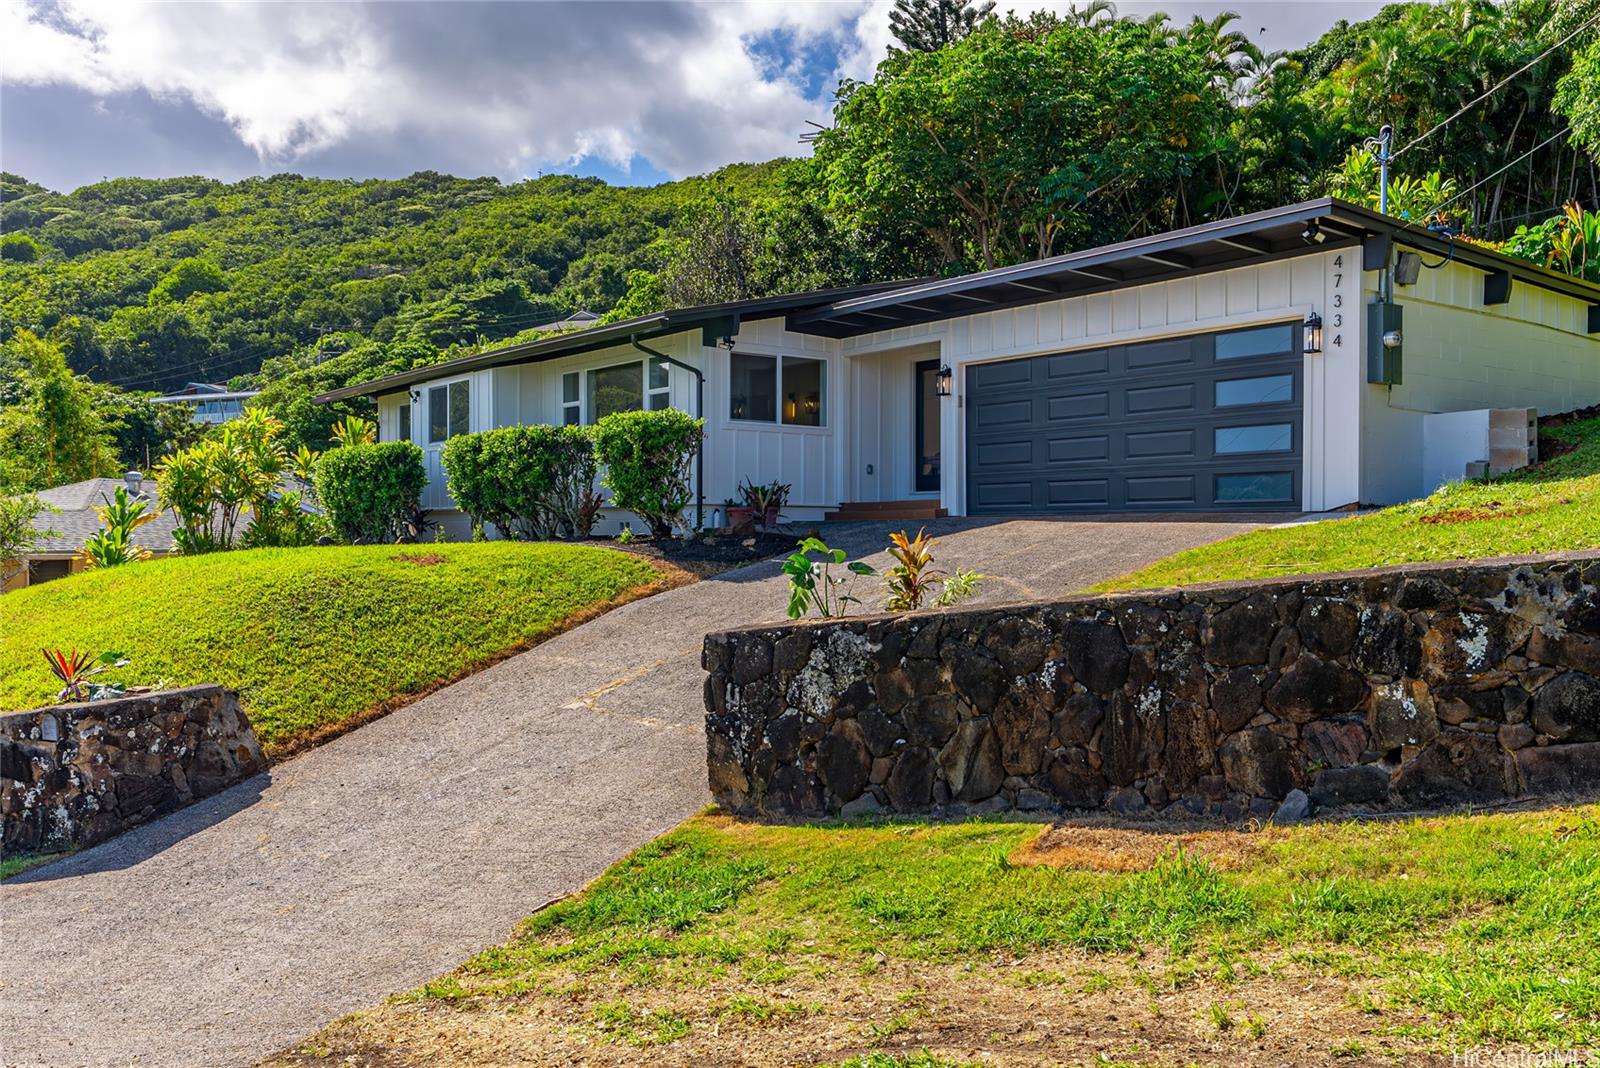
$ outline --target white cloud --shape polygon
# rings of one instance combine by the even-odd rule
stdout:
[[[139,0],[0,0],[0,81],[15,88],[0,148],[43,178],[74,182],[109,173],[249,173],[252,153],[256,170],[294,168],[357,176],[422,169],[516,177],[547,167],[599,159],[623,169],[638,157],[672,176],[703,172],[728,162],[798,154],[806,121],[827,122],[838,77],[868,78],[888,47],[890,0],[722,0],[714,3],[506,2],[143,2]],[[1321,3],[1127,0],[1123,13],[1143,15],[1159,5],[1179,20],[1229,7],[1244,11],[1243,27],[1285,45],[1309,39],[1337,17],[1366,18],[1379,0]],[[1065,8],[1064,0],[1001,1],[999,9]]]
[[[338,146],[369,139],[450,140],[450,155],[506,171],[595,155],[623,167],[637,154],[675,175],[704,170],[730,161],[793,154],[805,119],[827,116],[827,100],[805,92],[806,70],[760,62],[750,43],[779,32],[799,50],[826,39],[842,59],[856,60],[860,47],[852,31],[865,3],[579,4],[436,3],[324,4],[272,3],[193,4],[65,1],[0,6],[0,77],[12,84],[73,87],[102,97],[143,91],[162,101],[183,100],[225,122],[266,164],[281,165]]]

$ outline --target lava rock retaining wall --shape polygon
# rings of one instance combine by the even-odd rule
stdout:
[[[250,724],[233,692],[215,684],[93,702],[66,704],[0,715],[0,818],[5,852],[47,852],[94,844],[140,823],[217,792],[262,770],[266,765]]]
[[[1588,553],[1459,565],[1416,565],[1341,575],[1074,598],[1056,602],[760,627],[707,636],[705,650],[709,786],[720,804],[737,813],[779,817],[880,811],[968,813],[1005,809],[1107,808],[1126,814],[1273,816],[1287,797],[1295,816],[1315,807],[1427,808],[1587,791],[1600,783],[1600,554]]]

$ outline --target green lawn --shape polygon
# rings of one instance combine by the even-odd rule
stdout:
[[[1458,1049],[1575,1049],[1600,1043],[1600,805],[1542,811],[1374,823],[1320,824],[1149,841],[1159,831],[1093,828],[1095,847],[1043,865],[1031,847],[1040,826],[1012,821],[778,827],[700,816],[623,860],[582,893],[533,915],[513,941],[390,1003],[330,1026],[279,1064],[398,1063],[623,1063],[633,1047],[653,1063],[845,1064],[947,1064],[1238,1063],[1245,1050],[1263,1063],[1370,1063]]]
[[[39,651],[44,646],[120,651],[133,662],[114,676],[132,685],[218,682],[237,690],[270,757],[395,700],[451,679],[550,632],[576,616],[659,580],[656,568],[638,556],[600,547],[500,542],[253,550],[159,560],[86,573],[5,595],[0,602],[0,708],[24,708],[52,702],[57,687]]]
[[[1406,562],[1548,552],[1600,547],[1600,418],[1540,431],[1543,441],[1576,446],[1572,451],[1531,469],[1484,482],[1451,484],[1427,498],[1364,515],[1309,524],[1256,531],[1176,554],[1147,567],[1092,588],[1100,591],[1358,569]]]

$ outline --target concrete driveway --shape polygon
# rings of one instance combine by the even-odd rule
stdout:
[[[223,1067],[250,1064],[337,1017],[420,983],[508,936],[517,920],[591,880],[613,861],[706,805],[699,650],[706,631],[782,618],[786,585],[770,561],[624,606],[195,806],[0,886],[0,1064]],[[1261,519],[1139,522],[941,520],[927,526],[941,537],[940,564],[973,567],[992,576],[980,597],[991,601],[1059,595],[1188,547],[1252,528]],[[855,554],[880,549],[890,526],[836,523],[826,536]]]

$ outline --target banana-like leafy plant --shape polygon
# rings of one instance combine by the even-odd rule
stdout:
[[[86,568],[101,568],[142,561],[153,555],[148,549],[134,543],[131,536],[135,530],[154,520],[157,514],[148,511],[149,505],[147,501],[131,498],[124,486],[117,486],[113,499],[106,500],[104,506],[96,509],[103,529],[88,536],[79,551],[78,558]]]
[[[358,444],[374,444],[377,440],[377,428],[374,423],[352,414],[347,414],[341,422],[334,425],[331,431],[335,446],[342,446]]]

